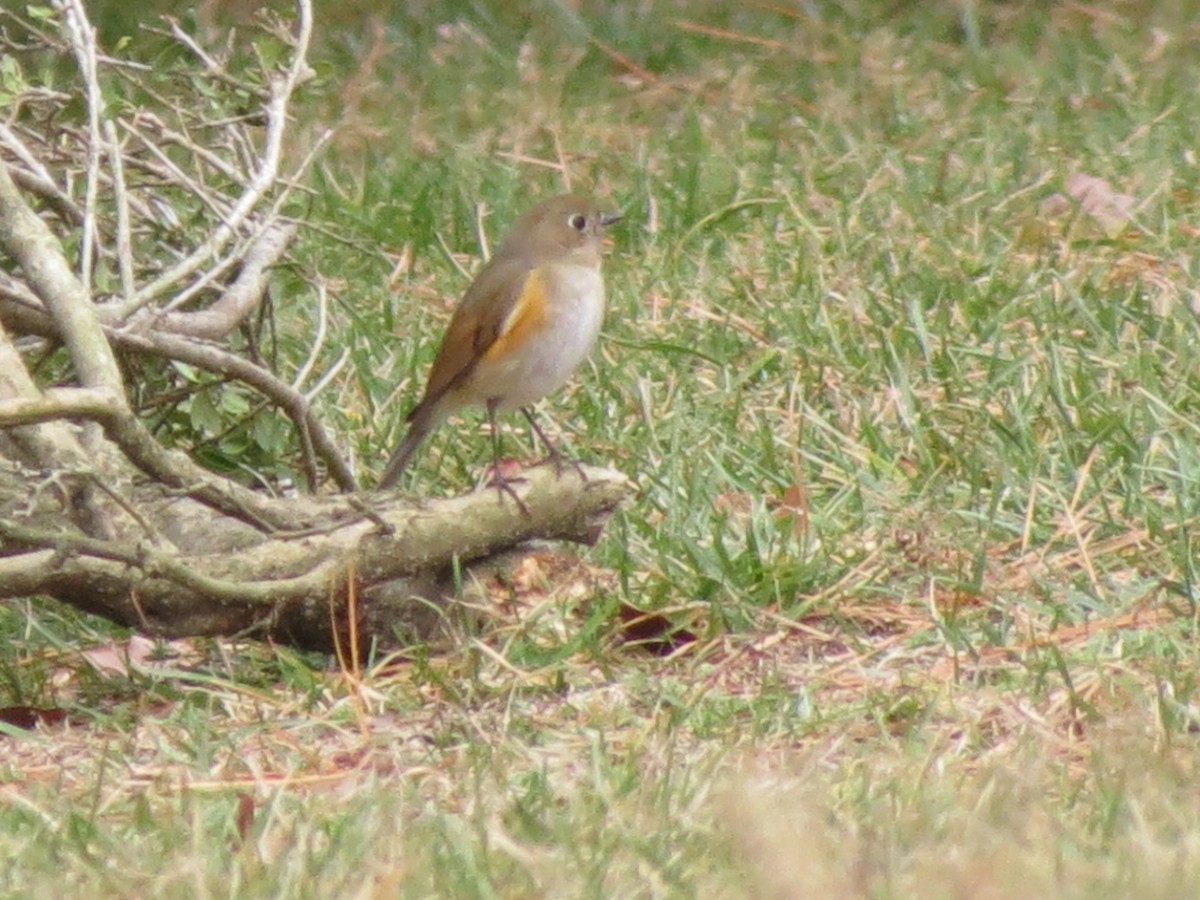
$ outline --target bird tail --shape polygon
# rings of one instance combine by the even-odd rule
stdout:
[[[438,423],[438,417],[414,409],[415,415],[411,416],[411,424],[408,431],[389,461],[377,485],[376,490],[386,490],[392,488],[397,482],[421,444]]]

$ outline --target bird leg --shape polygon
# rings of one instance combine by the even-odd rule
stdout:
[[[520,410],[527,420],[532,430],[537,436],[548,451],[548,459],[554,464],[556,475],[561,476],[564,463],[570,464],[577,472],[582,480],[586,482],[588,479],[580,463],[563,455],[538,425],[532,410],[528,407],[522,407]]]
[[[497,409],[499,402],[499,398],[492,398],[487,401],[486,407],[491,430],[493,453],[493,472],[490,484],[496,488],[502,501],[504,494],[508,494],[515,502],[525,516],[530,518],[531,514],[527,506],[512,487],[512,482],[525,480],[520,478],[510,479],[503,474],[501,466],[500,449],[500,436],[497,424]]]

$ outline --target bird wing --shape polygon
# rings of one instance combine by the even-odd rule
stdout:
[[[530,332],[544,318],[545,286],[526,259],[494,257],[480,272],[461,300],[452,317],[431,371],[423,397],[409,414],[408,420],[412,421],[432,409],[445,394],[462,384],[489,351],[497,352]]]

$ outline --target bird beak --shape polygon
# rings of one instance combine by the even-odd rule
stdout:
[[[607,227],[616,223],[622,220],[623,215],[619,213],[610,213],[608,214],[602,214],[600,219],[602,227]]]

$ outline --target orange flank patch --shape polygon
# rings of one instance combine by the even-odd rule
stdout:
[[[542,329],[547,317],[547,302],[546,279],[542,269],[533,269],[526,278],[521,294],[502,326],[500,333],[482,356],[487,360],[501,358],[518,351],[523,344]]]

